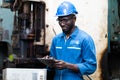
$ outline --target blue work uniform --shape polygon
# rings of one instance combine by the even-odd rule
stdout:
[[[83,75],[88,75],[94,73],[96,69],[96,54],[95,45],[93,40],[90,35],[89,35],[85,32],[81,30],[76,27],[72,34],[70,35],[68,39],[66,39],[66,35],[63,33],[62,33],[58,35],[53,38],[50,51],[50,55],[56,59],[61,60],[62,60],[69,63],[76,64],[78,66],[79,70],[79,72],[75,72],[69,69],[65,69],[61,70],[55,69],[55,75],[54,80],[83,80]]]

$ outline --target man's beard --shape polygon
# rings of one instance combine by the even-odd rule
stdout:
[[[71,28],[67,30],[62,30],[64,34],[65,32],[66,35],[71,33],[72,28]]]
[[[66,35],[70,33],[70,31],[67,31],[63,30],[63,33],[67,34]]]
[[[65,32],[66,36],[68,34],[70,34],[73,28],[73,26],[70,26],[70,28],[66,30],[62,30],[64,34]]]

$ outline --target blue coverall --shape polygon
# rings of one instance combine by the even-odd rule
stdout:
[[[79,70],[79,72],[75,72],[69,69],[65,69],[61,70],[55,69],[55,75],[54,80],[83,80],[83,75],[87,75],[91,74],[95,72],[97,66],[96,63],[97,65],[96,58],[96,51],[94,42],[92,38],[92,37],[85,32],[81,30],[77,27],[76,27],[72,34],[71,34],[67,40],[65,39],[66,35],[63,33],[61,33],[53,38],[50,50],[50,56],[54,57],[55,59],[62,60],[66,62],[73,63],[71,64],[76,64],[78,66]]]

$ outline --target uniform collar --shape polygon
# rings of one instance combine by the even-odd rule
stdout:
[[[75,34],[78,34],[78,30],[79,30],[77,26],[76,27],[70,36],[72,38],[73,38],[77,35]],[[66,35],[67,34],[63,33],[61,35],[61,39],[63,36],[63,39]]]

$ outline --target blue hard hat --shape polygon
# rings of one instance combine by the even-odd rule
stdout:
[[[65,1],[58,6],[56,16],[66,16],[72,14],[78,14],[78,13],[75,7],[72,3]]]

